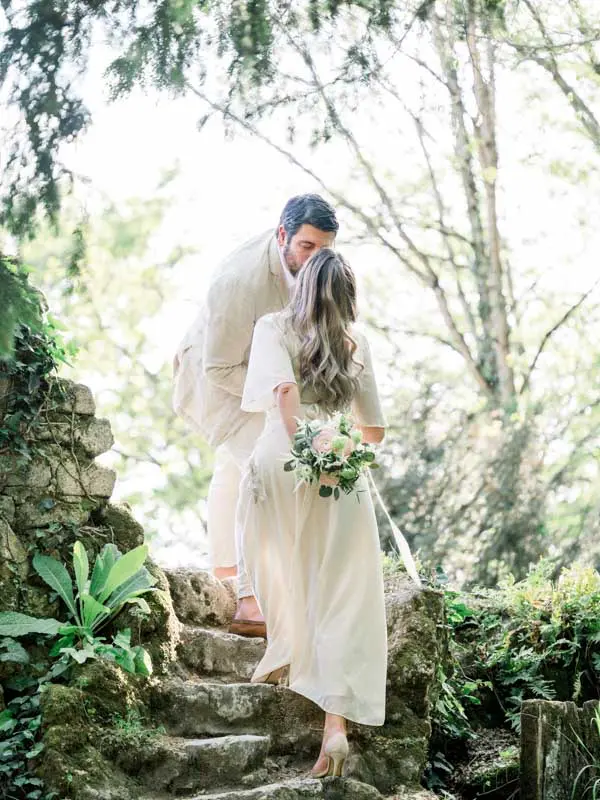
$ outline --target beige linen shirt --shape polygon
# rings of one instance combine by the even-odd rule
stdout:
[[[213,275],[204,306],[177,349],[173,365],[174,388],[173,395],[173,409],[194,429],[200,432],[211,446],[217,446],[239,430],[251,415],[241,410],[241,402],[255,322],[265,314],[281,310],[289,302],[289,291],[284,276],[275,231],[271,230],[247,242],[225,259]]]

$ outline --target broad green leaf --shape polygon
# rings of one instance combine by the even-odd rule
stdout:
[[[87,553],[84,547],[80,541],[76,541],[73,547],[73,563],[78,591],[80,597],[88,590],[87,585],[89,573],[89,561]]]
[[[73,593],[72,582],[66,567],[55,559],[38,553],[34,556],[33,565],[40,576],[47,584],[59,594],[66,604],[73,616],[78,619]]]
[[[146,600],[141,597],[132,597],[124,601],[128,604],[133,604],[138,606],[141,610],[147,614],[151,614],[151,609]]]
[[[106,582],[98,599],[102,603],[110,596],[112,592],[128,580],[140,570],[148,554],[148,545],[141,545],[120,557],[112,567],[107,577]]]
[[[130,650],[123,650],[115,648],[115,661],[124,669],[128,672],[135,673],[136,667],[133,654]]]
[[[11,709],[6,709],[0,713],[0,733],[9,733],[15,728],[17,724],[17,720],[13,717]]]
[[[68,655],[72,658],[78,663],[81,664],[85,663],[90,657],[94,657],[94,653],[88,650],[71,648],[64,648],[62,651],[63,653]]]
[[[49,653],[50,657],[58,656],[63,648],[72,648],[76,640],[74,635],[70,634],[62,637],[55,642]]]
[[[120,558],[121,554],[117,547],[114,544],[110,543],[105,545],[100,553],[96,558],[92,572],[89,593],[93,596],[97,598],[104,586],[109,573],[116,562]]]
[[[127,628],[117,632],[113,639],[114,646],[123,648],[128,649],[131,643],[131,628]]]
[[[97,624],[102,621],[110,615],[111,609],[100,603],[93,597],[85,592],[81,597],[83,625],[91,629]]]
[[[45,746],[43,742],[37,742],[29,751],[25,753],[25,757],[29,759],[35,758],[43,751]],[[29,779],[30,784],[34,783],[33,779]]]
[[[107,602],[108,605],[114,610],[130,598],[134,597],[147,591],[156,583],[156,579],[151,575],[147,569],[142,568],[116,589]]]
[[[1,661],[25,664],[29,663],[29,655],[20,643],[15,640],[10,638],[6,638],[1,643],[4,649],[4,652],[0,654],[0,661]]]
[[[61,623],[54,619],[50,618],[45,619],[41,618],[37,618],[17,612],[0,612],[0,636],[19,637],[34,633],[53,635],[58,633]]]
[[[80,632],[83,626],[77,625],[61,625],[58,632],[62,635],[74,634]]]
[[[149,654],[141,645],[135,648],[134,664],[137,673],[147,676],[151,675],[153,670],[151,658]]]

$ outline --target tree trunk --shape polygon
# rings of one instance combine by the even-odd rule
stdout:
[[[478,111],[478,119],[474,122],[476,143],[481,173],[485,188],[485,208],[487,220],[488,244],[488,292],[490,307],[489,321],[495,356],[496,378],[496,388],[502,406],[508,410],[514,407],[516,396],[513,371],[509,363],[510,350],[506,300],[503,289],[504,277],[497,212],[496,184],[498,169],[498,156],[496,136],[495,95],[495,49],[486,20],[477,11],[475,3],[471,0],[468,10],[468,22],[467,41],[473,75],[474,92]],[[481,50],[485,51],[486,68],[485,73]]]

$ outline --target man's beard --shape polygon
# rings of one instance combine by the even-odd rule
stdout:
[[[298,264],[291,252],[289,244],[283,246],[282,254],[285,262],[288,269],[292,275],[297,276],[303,264]]]

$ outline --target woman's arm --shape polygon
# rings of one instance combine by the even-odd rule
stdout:
[[[278,407],[288,435],[292,440],[297,428],[297,423],[296,419],[301,416],[301,411],[300,396],[297,384],[293,383],[282,383],[274,390]]]

